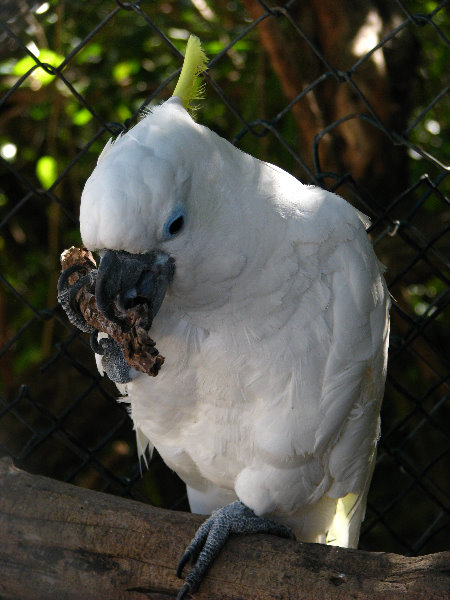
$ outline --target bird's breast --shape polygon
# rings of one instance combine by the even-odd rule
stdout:
[[[180,321],[167,335],[164,328],[155,328],[154,334],[158,348],[165,357],[165,362],[158,376],[154,378],[142,374],[129,384],[127,389],[134,426],[141,431],[157,449],[167,464],[172,468],[190,485],[198,489],[200,480],[206,479],[213,483],[217,478],[223,487],[225,483],[231,487],[244,462],[252,453],[251,431],[255,408],[243,389],[241,374],[244,368],[251,368],[250,353],[237,348],[233,336],[205,331]]]

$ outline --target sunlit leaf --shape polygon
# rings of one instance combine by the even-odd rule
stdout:
[[[72,117],[72,123],[75,125],[82,126],[89,122],[92,118],[92,113],[84,107],[74,113]]]
[[[114,80],[119,84],[122,85],[126,84],[131,76],[139,71],[139,62],[136,60],[131,60],[124,62],[120,62],[115,65],[112,72]]]
[[[117,108],[117,113],[120,121],[124,122],[127,118],[128,119],[132,116],[132,112],[128,106],[124,104],[120,104]]]
[[[58,174],[57,162],[52,156],[44,155],[37,160],[36,167],[36,175],[42,187],[46,189],[50,188],[57,178]]]
[[[28,55],[23,58],[16,63],[13,68],[13,74],[20,77],[27,73],[36,66],[37,62],[51,65],[53,67],[57,67],[64,59],[64,57],[49,49],[42,49],[39,53],[37,60]],[[50,83],[55,76],[45,70],[40,66],[31,73],[30,77],[42,85],[46,85]]]
[[[95,63],[100,61],[103,50],[103,48],[101,44],[97,42],[91,42],[88,46],[84,47],[76,56],[76,62],[80,64],[87,62]]]

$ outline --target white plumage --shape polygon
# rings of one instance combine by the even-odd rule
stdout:
[[[83,192],[80,217],[83,242],[90,249],[110,249],[138,253],[160,250],[175,258],[175,275],[150,331],[166,361],[156,379],[134,371],[133,380],[120,388],[129,404],[141,451],[146,443],[157,448],[165,462],[186,482],[192,511],[206,513],[237,498],[259,514],[291,525],[298,539],[356,547],[379,434],[379,410],[384,387],[388,340],[388,294],[380,267],[356,210],[341,198],[320,188],[304,185],[281,169],[253,158],[191,119],[176,96],[150,112],[136,127],[105,148]],[[178,235],[168,238],[164,225],[177,210],[185,213],[185,225]]]

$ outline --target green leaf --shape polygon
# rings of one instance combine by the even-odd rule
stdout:
[[[123,104],[120,104],[117,108],[117,112],[119,119],[123,122],[128,119],[132,117],[132,113],[129,107]]]
[[[87,123],[92,119],[92,113],[84,107],[74,113],[72,117],[72,122],[74,125],[81,126],[85,125]]]
[[[57,178],[58,174],[57,162],[52,156],[44,155],[37,160],[36,167],[36,175],[39,181],[43,188],[48,189],[51,187]]]
[[[113,77],[116,82],[120,85],[127,85],[129,82],[130,76],[137,73],[139,70],[139,62],[136,60],[130,60],[128,61],[120,62],[115,65],[112,71]]]
[[[101,58],[102,58],[103,48],[101,44],[97,42],[92,42],[86,46],[78,53],[76,57],[76,61],[78,64],[82,64],[86,62],[95,63],[100,62]]]
[[[64,57],[49,49],[42,49],[39,53],[37,60],[28,55],[23,58],[16,63],[13,68],[13,74],[20,77],[27,73],[36,66],[37,63],[46,63],[56,68],[64,59]],[[37,67],[30,75],[34,80],[39,82],[42,85],[47,85],[54,79],[54,75],[50,74],[41,67]]]

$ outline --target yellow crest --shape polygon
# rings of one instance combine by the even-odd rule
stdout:
[[[181,72],[176,86],[173,95],[180,98],[185,109],[192,113],[193,108],[190,102],[203,98],[202,94],[203,90],[200,84],[199,75],[205,70],[206,64],[208,59],[203,50],[199,38],[194,35],[190,35],[187,43],[185,56]]]

